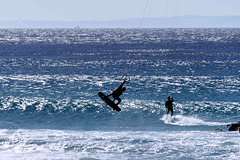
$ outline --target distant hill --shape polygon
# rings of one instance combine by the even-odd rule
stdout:
[[[104,21],[77,21],[73,22],[67,21],[0,21],[0,28],[73,28],[77,27],[82,28],[211,28],[215,27],[220,28],[225,28],[227,27],[232,28],[236,28],[240,27],[240,16],[177,16],[179,17],[159,18],[144,18],[141,26],[142,19],[140,18],[124,19],[120,20]]]

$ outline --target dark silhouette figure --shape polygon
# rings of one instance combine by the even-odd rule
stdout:
[[[121,96],[126,89],[127,88],[123,87],[124,83],[128,81],[124,80],[124,82],[122,82],[122,83],[118,88],[114,90],[111,94],[107,95],[107,97],[112,96],[114,98],[113,103],[116,99],[117,100],[119,101],[115,104],[118,105],[122,100],[118,97]]]
[[[168,99],[165,103],[165,107],[168,109],[167,114],[168,114],[170,110],[171,112],[171,117],[173,114],[173,106],[172,102],[174,102],[174,99],[169,96],[168,95]]]

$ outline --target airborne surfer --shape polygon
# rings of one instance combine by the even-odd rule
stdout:
[[[129,81],[124,80],[119,87],[114,90],[111,94],[107,95],[107,97],[112,96],[114,98],[113,103],[116,99],[117,100],[119,101],[115,104],[117,105],[121,103],[119,102],[123,101],[118,97],[121,96],[126,89],[127,88],[122,86],[127,82],[129,83]]]
[[[173,106],[172,102],[174,102],[174,99],[169,96],[168,95],[168,99],[165,103],[165,107],[168,109],[167,114],[168,114],[170,110],[171,112],[171,117],[173,114]]]

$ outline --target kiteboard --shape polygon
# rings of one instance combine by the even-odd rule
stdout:
[[[112,110],[115,110],[119,112],[122,110],[109,98],[104,94],[101,92],[98,93],[98,94],[101,99],[108,105],[114,109]]]

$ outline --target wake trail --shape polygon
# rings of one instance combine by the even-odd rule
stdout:
[[[175,115],[171,117],[170,115],[163,115],[163,117],[159,120],[161,120],[166,124],[182,126],[223,126],[228,124],[229,123],[213,122],[207,122],[195,117],[179,115]]]

